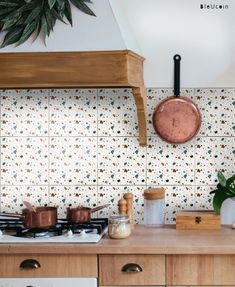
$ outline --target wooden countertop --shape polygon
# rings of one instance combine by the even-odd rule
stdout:
[[[76,254],[235,254],[235,230],[233,230],[229,227],[222,227],[221,230],[215,231],[177,231],[174,226],[169,226],[160,229],[156,228],[148,228],[140,225],[136,226],[135,230],[129,238],[120,240],[111,240],[106,236],[97,244],[57,244],[53,243],[35,244],[31,243],[23,244],[0,244],[0,254],[29,253],[45,253]]]

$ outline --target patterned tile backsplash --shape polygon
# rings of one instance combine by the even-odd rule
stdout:
[[[228,176],[235,172],[235,89],[183,89],[182,93],[196,102],[202,114],[202,127],[196,138],[185,144],[179,145],[172,145],[162,141],[154,132],[151,119],[154,108],[159,101],[172,94],[172,89],[148,89],[148,148],[140,147],[138,143],[138,129],[136,108],[131,91],[126,89],[74,90],[8,90],[0,91],[1,116],[0,151],[1,177],[0,182],[1,194],[1,211],[10,212],[20,212],[23,207],[22,200],[28,200],[37,206],[46,204],[58,206],[59,216],[64,218],[67,206],[85,205],[92,207],[106,203],[110,204],[109,208],[99,211],[99,216],[108,216],[117,212],[117,203],[124,193],[131,191],[134,195],[134,214],[136,222],[143,223],[143,190],[148,187],[164,187],[166,191],[166,223],[174,223],[176,211],[182,209],[212,209],[210,192],[216,185],[216,171],[221,170]]]

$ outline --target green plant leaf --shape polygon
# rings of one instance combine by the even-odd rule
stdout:
[[[41,23],[40,18],[37,23],[36,31],[35,38],[34,36],[33,42],[37,39],[41,31]]]
[[[37,22],[36,21],[32,21],[34,22],[29,23],[24,29],[22,34],[17,44],[17,46],[21,45],[23,43],[32,35],[35,30],[37,26]]]
[[[64,14],[67,19],[69,22],[71,26],[73,26],[72,17],[71,7],[69,2],[67,1],[66,0],[64,10]]]
[[[217,189],[221,192],[225,193],[226,194],[230,197],[233,197],[234,195],[227,187],[223,187],[220,183],[218,184],[217,185]]]
[[[54,6],[56,2],[56,0],[48,0],[48,4],[50,8],[51,10],[53,6]]]
[[[49,28],[45,17],[44,14],[41,19],[41,30],[44,36],[44,43],[46,46],[46,36],[47,38]]]
[[[229,198],[225,193],[221,192],[216,192],[213,198],[213,207],[215,211],[215,212],[219,214],[220,212],[221,207],[223,202],[228,198]]]
[[[86,14],[93,16],[96,16],[92,10],[84,3],[84,0],[70,0],[71,3],[80,10]]]
[[[24,27],[19,27],[19,26],[12,29],[5,35],[3,43],[1,44],[1,48],[2,48],[15,43],[18,42],[18,41],[20,38],[24,29]]]
[[[5,18],[7,15],[8,14],[14,11],[14,8],[6,8],[4,9],[0,9],[0,13],[1,19]]]
[[[19,20],[21,17],[19,14],[18,17],[11,18],[10,20],[4,22],[4,24],[2,28],[2,31],[9,30],[9,28],[13,27]]]
[[[235,186],[235,175],[231,176],[233,177],[228,178],[226,182],[227,182],[227,186],[230,186],[233,182]]]
[[[38,17],[42,10],[42,8],[43,7],[39,6],[37,7],[30,12],[25,21],[25,24],[29,24],[30,23]]]
[[[220,184],[224,187],[226,187],[226,179],[222,173],[222,172],[219,171],[217,174],[218,179]]]
[[[220,189],[217,189],[212,191],[208,194],[214,194],[221,191],[218,190]]]
[[[59,20],[65,24],[67,24],[63,19],[57,12],[55,9],[51,9],[51,12],[54,17],[55,18]]]
[[[20,6],[18,4],[13,1],[3,1],[1,0],[0,2],[0,6],[7,7],[15,7]]]

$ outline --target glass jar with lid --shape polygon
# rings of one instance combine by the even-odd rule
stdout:
[[[144,224],[148,227],[160,227],[164,225],[165,221],[165,192],[164,188],[154,188],[150,189],[146,189],[144,192]]]
[[[115,216],[111,216],[109,219],[108,233],[110,237],[110,238],[117,239],[121,239],[129,237],[131,233],[131,229],[130,220],[128,215],[117,215]]]

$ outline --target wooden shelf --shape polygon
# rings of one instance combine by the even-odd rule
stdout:
[[[146,89],[144,85],[143,74],[143,64],[144,58],[131,51],[125,50],[121,51],[75,52],[48,52],[18,53],[0,53],[0,63],[1,67],[0,86],[1,89],[12,89],[27,88],[29,89],[38,88],[117,88],[122,87],[131,88],[133,93],[137,108],[139,131],[139,142],[141,146],[147,146],[147,130],[146,93]]]

